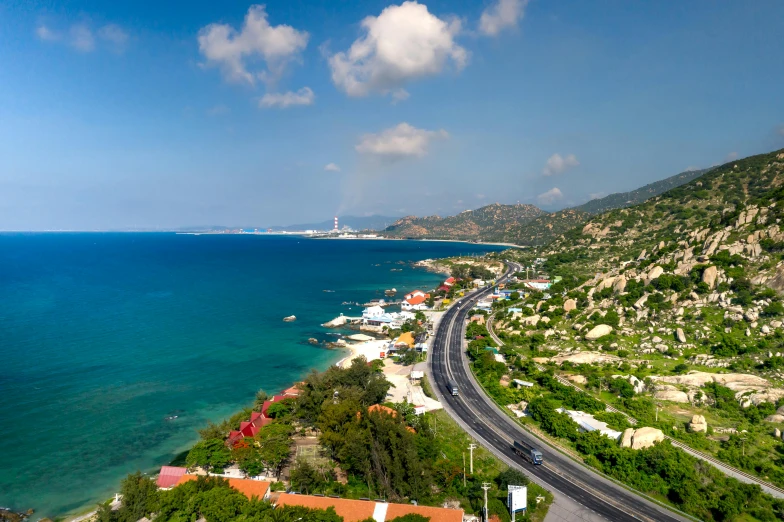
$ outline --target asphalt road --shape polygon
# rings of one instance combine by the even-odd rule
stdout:
[[[467,296],[450,308],[442,318],[432,344],[430,361],[432,378],[446,410],[472,432],[473,436],[494,453],[526,470],[537,482],[570,498],[609,521],[683,521],[688,519],[634,494],[570,459],[525,431],[490,401],[473,378],[464,353],[464,325],[473,305],[483,297],[491,293],[492,289],[486,289]],[[538,448],[543,453],[544,465],[533,466],[511,450],[512,439],[522,440]],[[447,385],[450,381],[458,384],[459,396],[451,396],[447,390]],[[520,268],[513,266],[507,274]]]

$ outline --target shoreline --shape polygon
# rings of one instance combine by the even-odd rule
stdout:
[[[368,361],[380,359],[379,355],[389,343],[389,339],[384,340],[376,339],[371,341],[355,342],[340,348],[345,352],[335,355],[343,355],[336,361],[330,362],[323,367],[318,367],[319,371],[323,371],[333,365],[344,368],[349,366],[352,360],[360,356],[365,356]],[[95,516],[97,512],[96,503],[92,503],[65,513],[55,515],[56,519],[66,522],[86,522]],[[422,241],[463,243],[476,244],[466,241],[436,240],[423,239],[409,241]],[[412,266],[412,268],[429,272],[442,274],[444,272],[427,270],[425,266]],[[150,476],[155,476],[160,466],[156,466],[147,473]],[[387,241],[406,241],[406,239],[386,238],[376,238]],[[198,235],[201,233],[179,232],[180,235]],[[116,492],[119,492],[119,481],[112,485]],[[114,497],[108,497],[103,500],[98,500],[97,503],[102,503]],[[189,445],[188,449],[198,442],[198,438]],[[27,520],[31,522],[41,519],[31,518]],[[294,379],[292,385],[298,382],[302,379]],[[171,465],[169,461],[161,465]],[[214,235],[227,235],[220,233],[214,233]],[[261,234],[243,234],[247,235],[263,235]],[[433,259],[449,259],[447,257]],[[284,234],[293,236],[298,234]],[[369,238],[354,238],[358,239],[371,239]],[[236,411],[241,411],[242,406]],[[339,238],[326,238],[330,239],[341,239]]]

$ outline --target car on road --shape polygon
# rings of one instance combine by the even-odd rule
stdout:
[[[459,394],[458,388],[457,384],[451,381],[450,380],[447,384],[447,389],[452,396],[458,396]]]

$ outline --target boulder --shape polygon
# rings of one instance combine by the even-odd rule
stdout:
[[[765,421],[775,423],[784,423],[784,415],[778,414],[774,414],[765,418]]]
[[[646,301],[647,301],[648,295],[644,295],[639,299],[633,305],[635,309],[640,310],[642,309]]]
[[[599,283],[596,288],[596,291],[601,291],[607,288],[608,288],[612,287],[616,279],[615,275],[610,277],[606,278]]]
[[[622,448],[631,448],[632,444],[632,438],[635,430],[632,428],[627,428],[622,435],[620,444]]]
[[[686,343],[687,340],[684,332],[682,328],[677,328],[675,334],[675,336],[678,342],[682,343]]]
[[[583,375],[571,375],[567,377],[569,381],[573,382],[577,384],[584,384],[588,381],[587,380]]]
[[[585,336],[585,340],[596,340],[609,334],[614,330],[610,325],[601,324],[596,326],[588,332]]]
[[[654,343],[662,343],[663,339],[658,336],[654,336],[651,341]]]
[[[328,322],[323,324],[322,326],[328,328],[335,328],[343,326],[348,322],[348,318],[342,315]]]
[[[285,322],[292,322],[297,320],[295,319],[297,319],[295,315],[291,315],[291,316],[284,317],[283,320]]]
[[[702,281],[706,283],[712,290],[715,286],[718,274],[718,270],[716,266],[708,266],[703,272],[702,277]]]
[[[615,281],[613,285],[613,289],[614,293],[623,293],[627,284],[627,280],[625,276],[621,275]]]
[[[536,314],[536,315],[521,318],[520,320],[521,324],[530,326],[534,326],[538,323],[540,319],[540,315]]]
[[[694,415],[691,421],[688,425],[689,431],[694,432],[707,432],[707,423],[703,415]]]
[[[664,273],[664,269],[660,266],[656,265],[648,273],[645,279],[646,286],[651,281],[658,278]]]
[[[636,430],[632,436],[631,448],[635,450],[652,447],[656,442],[664,441],[664,435],[662,431],[658,429],[650,427],[644,427]]]
[[[576,310],[577,306],[576,300],[572,299],[568,299],[564,302],[563,306],[563,310],[566,312]]]
[[[744,317],[748,322],[752,323],[758,320],[759,319],[759,315],[756,311],[752,310],[748,310],[744,315]]]
[[[773,436],[776,438],[781,438],[781,432],[778,428],[774,428]]]
[[[763,325],[761,328],[761,332],[766,335],[770,333],[770,327],[766,325]]]
[[[318,345],[319,343],[319,341],[315,338],[309,338],[308,341],[309,344],[314,345]]]
[[[689,399],[688,394],[684,392],[668,386],[669,387],[660,387],[654,394],[654,399],[658,400],[662,400],[680,403],[689,403]]]

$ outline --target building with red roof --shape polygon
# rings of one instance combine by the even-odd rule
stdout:
[[[385,522],[395,518],[411,514],[417,514],[430,519],[430,522],[463,522],[463,510],[405,504],[396,504],[363,500],[356,500],[284,493],[279,496],[276,506],[300,506],[312,509],[320,509],[324,510],[333,507],[338,516],[342,517],[345,522],[358,522],[372,518],[377,522]]]
[[[244,494],[248,499],[257,498],[261,500],[269,500],[270,496],[270,492],[271,482],[246,479],[227,478],[230,487]],[[190,481],[198,480],[199,476],[195,475],[183,475],[177,483],[177,486],[181,485]]]

